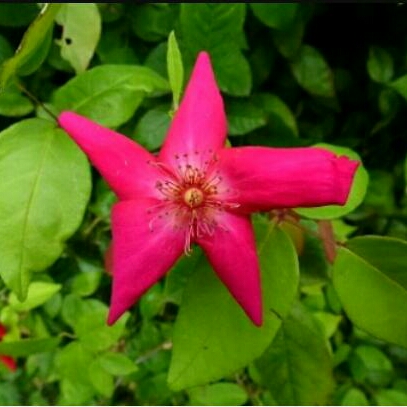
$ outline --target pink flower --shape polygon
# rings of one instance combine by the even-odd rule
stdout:
[[[173,266],[182,253],[189,253],[194,242],[202,247],[215,271],[237,301],[256,325],[262,325],[262,309],[259,267],[250,213],[278,208],[318,206],[332,204],[343,205],[346,201],[358,163],[319,148],[276,148],[254,147],[224,148],[227,132],[227,123],[222,98],[216,83],[208,54],[200,52],[181,105],[175,116],[159,155],[155,157],[132,140],[72,112],[63,112],[59,117],[59,123],[87,155],[119,198],[112,211],[113,257],[113,286],[108,323],[112,324]]]

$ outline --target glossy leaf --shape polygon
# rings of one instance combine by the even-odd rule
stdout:
[[[341,206],[337,205],[332,205],[314,208],[297,208],[296,211],[300,214],[307,217],[317,219],[331,219],[338,218],[352,211],[361,204],[366,194],[369,180],[368,174],[361,162],[357,169],[349,195],[348,199],[345,205]],[[339,155],[344,155],[356,160],[361,161],[360,156],[352,150],[346,147],[335,146],[323,143],[319,143],[314,146],[317,147],[321,147],[331,151]]]
[[[271,4],[251,3],[250,6],[253,12],[258,19],[263,23],[272,28],[279,29],[285,29],[293,23],[298,8],[298,4],[292,3],[279,3]]]
[[[170,34],[168,41],[167,56],[167,66],[169,82],[172,90],[173,96],[173,106],[175,111],[177,110],[179,105],[183,84],[183,77],[184,75],[182,58],[174,32],[172,31]]]
[[[308,45],[302,45],[295,57],[291,63],[291,69],[293,74],[299,85],[312,95],[329,98],[333,98],[335,95],[335,91],[332,71],[321,53],[315,48]]]
[[[101,34],[101,19],[96,3],[65,3],[58,14],[56,20],[62,27],[62,37],[59,43],[61,50],[61,54],[62,58],[69,62],[74,69],[76,73],[84,72],[88,66],[94,53]]]
[[[273,342],[261,358],[256,361],[254,365],[261,383],[268,388],[279,405],[325,405],[333,388],[332,364],[330,352],[328,348],[324,333],[307,309],[297,304],[287,319],[283,323]]]
[[[261,328],[254,326],[230,295],[204,259],[199,263],[186,288],[178,317],[174,328],[173,341],[173,354],[168,379],[170,387],[177,390],[202,384],[221,378],[248,364],[261,354],[271,342],[281,323],[281,319],[289,312],[298,285],[298,267],[295,251],[288,237],[280,230],[269,225],[264,220],[258,223],[258,243],[262,275],[264,323]]]
[[[29,119],[13,125],[0,133],[0,196],[0,239],[3,243],[0,247],[0,273],[5,282],[16,294],[21,301],[26,298],[31,272],[43,270],[54,262],[62,252],[64,242],[79,227],[91,190],[89,166],[84,155],[67,136],[52,123],[42,119]]]
[[[243,33],[243,26],[245,19],[245,5],[236,3],[232,4],[211,3],[189,4],[181,4],[180,23],[183,41],[183,46],[187,53],[183,55],[189,59],[191,65],[198,52],[205,50],[210,54],[217,80],[221,89],[228,94],[236,96],[244,96],[249,94],[251,87],[251,74],[249,64],[241,52]]]
[[[366,236],[352,239],[348,242],[348,248],[343,247],[338,250],[338,255],[333,268],[333,279],[335,288],[347,314],[354,324],[378,338],[407,347],[407,243],[401,240],[385,237]]]
[[[102,65],[87,71],[70,80],[53,94],[53,103],[60,111],[67,110],[72,110],[104,125],[110,127],[116,127],[128,121],[142,101],[145,95],[168,92],[168,82],[153,71],[148,68],[140,66],[118,65]]]
[[[23,74],[27,75],[35,71],[42,63],[46,56],[51,39],[50,32],[54,19],[62,4],[55,4],[47,3],[38,16],[29,27],[24,35],[18,48],[14,56],[5,62],[2,66],[0,72],[0,90],[4,89],[10,80],[14,75]]]

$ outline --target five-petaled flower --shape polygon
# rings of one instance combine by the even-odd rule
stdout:
[[[6,366],[10,371],[14,371],[17,369],[17,365],[15,360],[12,357],[4,355],[0,355],[0,362]],[[0,325],[0,342],[5,335],[6,335],[7,331],[5,326],[1,324]]]
[[[112,211],[113,259],[113,286],[108,323],[112,325],[151,286],[163,276],[184,252],[189,253],[194,242],[201,246],[215,271],[237,301],[256,325],[262,325],[262,308],[259,266],[250,216],[253,211],[266,211],[276,208],[306,207],[333,204],[343,205],[346,201],[358,163],[319,148],[277,148],[253,147],[225,148],[227,124],[223,101],[215,80],[208,53],[200,52],[181,104],[175,115],[160,153],[156,157],[130,139],[72,112],[63,112],[59,117],[59,124],[83,150],[119,198]]]

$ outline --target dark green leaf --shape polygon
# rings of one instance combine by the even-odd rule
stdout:
[[[43,270],[54,262],[62,252],[64,242],[78,228],[88,201],[91,188],[89,166],[84,155],[68,137],[52,123],[43,119],[28,119],[12,126],[0,133],[0,178],[2,182],[0,188],[0,239],[3,243],[0,247],[1,274],[5,282],[17,295],[21,301],[26,297],[31,272]]]
[[[369,56],[367,62],[367,70],[371,79],[374,81],[381,83],[387,83],[392,79],[394,70],[393,65],[393,60],[390,54],[384,49],[379,47],[371,46],[369,50]]]
[[[33,3],[30,4],[12,3],[1,2],[0,5],[0,26],[17,27],[24,26],[29,24],[37,15],[39,10],[37,5]]]
[[[265,353],[255,364],[261,383],[269,389],[279,405],[325,405],[333,388],[332,364],[330,352],[323,332],[318,323],[306,309],[298,304],[289,316],[283,323],[273,342]]]
[[[256,17],[263,23],[272,28],[279,29],[285,29],[293,23],[298,8],[298,4],[292,4],[288,3],[280,4],[279,3],[271,4],[252,3],[250,5]]]
[[[291,66],[292,72],[299,85],[312,95],[329,98],[335,97],[335,92],[332,71],[321,53],[316,49],[308,45],[302,45],[295,57],[292,61]]]

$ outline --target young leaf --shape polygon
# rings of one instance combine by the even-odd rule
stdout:
[[[403,346],[407,347],[407,276],[406,272],[407,266],[407,243],[401,240],[386,237],[366,236],[349,240],[347,248],[343,247],[338,250],[338,255],[333,267],[333,282],[340,299],[347,314],[354,324],[378,338]]]
[[[169,91],[169,86],[167,81],[150,69],[142,66],[118,65],[101,65],[76,76],[54,92],[52,99],[54,105],[60,110],[73,110],[105,126],[116,127],[128,121],[142,101],[146,94],[150,95],[160,93],[165,93]]]
[[[184,297],[174,329],[173,340],[173,352],[168,381],[171,388],[177,390],[207,383],[221,378],[246,365],[262,354],[274,337],[284,317],[289,311],[297,289],[298,281],[298,264],[294,249],[288,237],[278,228],[271,229],[270,225],[262,221],[259,225],[259,253],[262,272],[264,323],[261,328],[254,326],[231,296],[225,287],[215,275],[207,262],[202,258],[184,291]]]
[[[91,184],[89,166],[84,155],[67,136],[52,123],[43,119],[29,119],[15,124],[0,133],[0,217],[0,273],[5,282],[16,294],[21,302],[26,298],[31,272],[43,270],[54,262],[62,252],[64,242],[79,227],[90,194]]]
[[[174,32],[173,30],[169,36],[168,42],[167,57],[167,66],[169,81],[172,90],[173,96],[173,108],[175,112],[178,108],[180,99],[183,85],[183,75],[184,77],[182,58]]]
[[[62,37],[58,44],[61,46],[61,54],[62,58],[69,62],[77,74],[85,71],[94,53],[100,37],[101,31],[101,17],[96,3],[65,3],[56,18],[57,23],[63,27]]]
[[[20,44],[14,56],[5,62],[2,66],[0,72],[0,91],[6,87],[12,76],[20,74],[27,75],[35,71],[41,65],[47,54],[51,39],[51,30],[54,19],[62,4],[57,4],[47,3],[38,16],[26,31]]]

